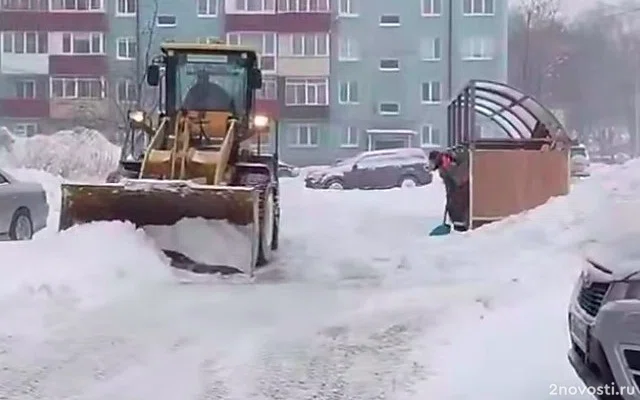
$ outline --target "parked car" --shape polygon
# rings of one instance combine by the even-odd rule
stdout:
[[[295,177],[299,176],[300,172],[299,168],[296,167],[292,165],[280,161],[279,164],[278,169],[278,173],[279,177]]]
[[[310,173],[305,180],[306,187],[317,189],[384,189],[396,187],[409,187],[426,185],[432,182],[432,174],[429,168],[428,158],[422,149],[408,148],[383,150],[364,152],[354,157],[343,160],[329,167]]]
[[[570,341],[569,360],[573,368],[592,394],[601,399],[640,400],[640,255],[637,244],[638,234],[628,239],[618,240],[608,248],[601,249],[587,258],[584,269],[575,286],[571,299],[568,314]],[[607,395],[618,391],[617,395]]]
[[[49,208],[46,197],[46,192],[40,184],[33,182],[20,181],[1,169],[0,171],[0,236],[2,239],[17,240],[30,240],[36,232],[46,227],[46,223],[49,211]]]
[[[582,144],[578,144],[571,147],[570,152],[570,164],[571,176],[578,177],[585,177],[590,176],[590,158],[586,146]]]

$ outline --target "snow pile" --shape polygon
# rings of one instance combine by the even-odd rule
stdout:
[[[51,135],[37,135],[29,138],[17,137],[12,134],[5,128],[0,128],[0,165],[10,166],[16,168],[25,168],[42,170],[55,175],[74,180],[97,179],[105,179],[107,175],[117,167],[120,153],[119,147],[112,144],[99,131],[82,128],[59,131]]]
[[[441,238],[428,238],[428,232],[442,220],[444,190],[439,179],[427,187],[381,191],[307,191],[299,179],[282,181],[282,234],[275,264],[252,285],[178,285],[161,254],[142,232],[122,223],[91,224],[30,242],[1,244],[0,263],[11,271],[0,284],[0,315],[5,322],[0,330],[0,386],[8,397],[102,400],[116,397],[122,399],[300,399],[308,398],[483,399],[550,398],[550,384],[577,384],[565,358],[567,344],[565,311],[571,286],[581,265],[581,249],[608,233],[614,213],[640,194],[640,164],[632,161],[624,166],[598,169],[592,178],[577,183],[570,196],[554,199],[542,207],[472,232]]]

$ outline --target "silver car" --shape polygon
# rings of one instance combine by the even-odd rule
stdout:
[[[1,169],[0,171],[0,239],[19,240],[30,240],[36,232],[46,227],[46,223],[49,211],[45,189],[38,183],[20,181]]]
[[[578,375],[595,397],[602,400],[640,400],[640,269],[638,265],[637,236],[623,239],[605,251],[600,251],[586,259],[584,269],[575,287],[569,308],[568,319],[570,338],[569,361]]]

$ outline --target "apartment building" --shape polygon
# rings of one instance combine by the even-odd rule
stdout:
[[[104,0],[3,0],[0,4],[0,32],[1,38],[0,61],[0,124],[10,127],[17,133],[28,135],[59,127],[84,124],[89,121],[101,121],[108,118],[108,100],[106,94],[106,82],[108,74],[108,62],[105,50],[105,40],[109,29]]]
[[[393,2],[382,0],[336,0],[337,18],[332,30],[334,52],[332,52],[331,141],[328,148],[319,143],[318,151],[329,154],[327,158],[344,158],[363,150],[403,146],[409,146],[429,148],[446,146],[446,107],[450,97],[457,94],[461,87],[471,78],[507,81],[507,0],[414,0]]]
[[[139,5],[137,0],[112,0],[108,12],[111,28],[107,39],[110,65],[111,96],[119,114],[124,114],[139,102],[148,109],[157,104],[157,92],[139,85],[144,79],[145,68],[159,52],[159,45],[166,41],[190,41],[207,42],[224,37],[224,13],[223,0],[199,0],[184,2],[178,2],[174,0],[140,0]],[[140,14],[136,13],[140,6]],[[137,93],[141,87],[142,93]]]
[[[257,110],[277,120],[281,138],[281,154],[286,161],[298,164],[324,163],[369,149],[403,146],[430,148],[444,146],[447,101],[471,78],[505,81],[507,68],[507,0],[197,0],[186,2],[166,0],[2,0],[0,20],[3,41],[0,56],[0,125],[6,125],[21,133],[40,131],[39,121],[46,121],[46,127],[71,126],[86,120],[114,124],[114,115],[122,115],[139,100],[148,107],[155,101],[155,95],[137,90],[146,65],[158,51],[158,45],[165,40],[205,42],[225,38],[229,43],[248,45],[258,50],[265,85],[258,95]]]

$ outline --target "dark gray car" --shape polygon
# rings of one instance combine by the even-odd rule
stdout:
[[[428,158],[422,149],[412,148],[381,150],[360,153],[355,157],[343,160],[329,167],[315,171],[307,176],[305,180],[306,187],[318,189],[385,189],[397,187],[409,187],[426,185],[432,182],[432,174],[429,168]]]
[[[21,181],[0,169],[0,239],[19,240],[30,240],[36,232],[46,227],[49,208],[46,197],[46,193],[42,186],[38,183]]]

